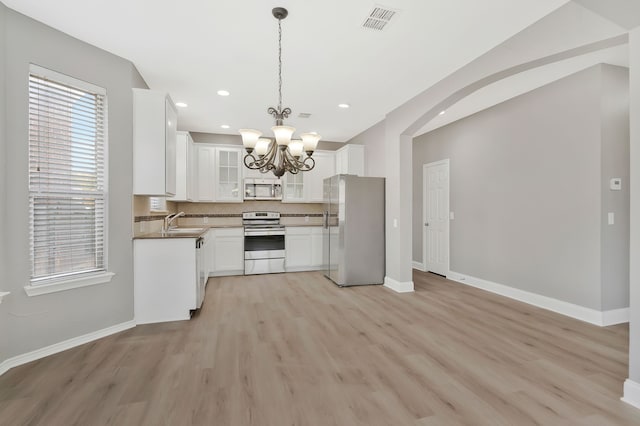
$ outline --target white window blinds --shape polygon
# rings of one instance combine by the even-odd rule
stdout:
[[[166,212],[167,210],[166,199],[163,197],[150,197],[149,200],[149,207],[151,212]]]
[[[80,274],[106,271],[105,246],[106,198],[105,154],[106,96],[105,90],[81,81],[31,65],[29,79],[29,166],[31,277],[33,285]]]

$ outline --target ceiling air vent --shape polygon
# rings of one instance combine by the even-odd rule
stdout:
[[[373,30],[382,31],[385,27],[390,21],[393,16],[397,13],[397,11],[384,6],[376,5],[371,11],[366,19],[362,25],[365,28],[371,29]]]
[[[301,113],[299,113],[298,118],[309,118],[311,115],[311,113],[307,113],[303,112]]]

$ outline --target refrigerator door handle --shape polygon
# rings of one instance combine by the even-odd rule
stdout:
[[[328,225],[328,220],[329,216],[328,211],[323,211],[323,227],[324,229],[328,229],[329,223]]]

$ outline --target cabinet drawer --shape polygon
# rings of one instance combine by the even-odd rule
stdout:
[[[216,237],[237,236],[244,236],[244,229],[242,228],[214,228],[213,230],[215,238]]]
[[[286,235],[311,235],[312,229],[312,227],[307,227],[301,226],[303,227],[286,227]]]

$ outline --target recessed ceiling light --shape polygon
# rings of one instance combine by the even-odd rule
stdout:
[[[231,93],[225,90],[218,90],[217,93],[218,95],[223,96],[229,96],[230,94]]]
[[[337,106],[340,108],[346,109],[350,107],[350,105],[346,103],[342,103]]]
[[[184,108],[188,107],[188,104],[187,104],[183,102],[176,102],[175,104],[177,107]]]
[[[446,113],[446,112],[447,111],[443,110],[438,114],[441,115],[442,115]]]
[[[225,124],[220,126],[220,127],[224,129],[229,129],[230,127],[231,126]]]

